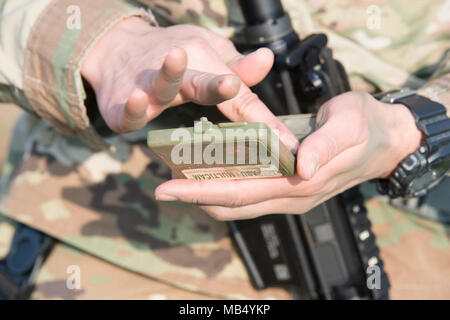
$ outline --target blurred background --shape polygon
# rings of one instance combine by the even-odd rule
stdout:
[[[11,104],[4,104],[0,103],[0,164],[0,175],[2,170],[4,161],[8,151],[10,140],[10,136],[15,123],[22,112],[20,108],[15,105]]]

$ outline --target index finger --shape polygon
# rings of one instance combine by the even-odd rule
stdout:
[[[296,153],[299,146],[299,141],[291,131],[278,119],[258,97],[258,96],[249,89],[246,85],[242,84],[237,95],[233,98],[217,105],[220,111],[232,121],[262,122],[267,124],[272,129],[278,130],[279,138],[282,143],[293,153]]]
[[[267,178],[255,179],[233,180],[214,180],[198,181],[183,179],[170,180],[159,186],[155,191],[156,200],[169,201],[180,201],[190,203],[206,205],[213,205],[229,207],[237,207],[252,204],[271,199],[286,197],[293,193],[301,182],[299,175],[286,178]],[[250,190],[250,192],[243,192],[243,190]]]

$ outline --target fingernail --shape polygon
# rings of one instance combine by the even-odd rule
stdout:
[[[295,155],[295,153],[296,155],[300,145],[300,142],[297,140],[299,139],[294,139],[296,140],[291,140],[292,143],[291,144],[290,149],[291,153]]]
[[[311,154],[304,160],[305,162],[304,169],[305,167],[305,176],[308,178],[306,179],[311,179],[315,174],[318,170],[319,164],[319,160],[317,155],[315,154]]]
[[[256,52],[261,52],[266,50],[268,48],[263,48],[265,47],[261,48],[260,48],[255,51]]]
[[[320,113],[319,111],[318,117],[316,119],[316,130],[323,126],[326,120],[326,118],[328,110],[327,106],[325,105],[321,111]]]
[[[165,194],[159,194],[155,196],[156,200],[161,201],[176,201],[179,199],[176,197],[171,195]]]
[[[300,143],[296,137],[291,135],[282,135],[281,134],[280,139],[284,146],[288,148],[291,152],[292,154],[296,154],[300,145]]]

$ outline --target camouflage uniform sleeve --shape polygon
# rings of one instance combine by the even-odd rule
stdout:
[[[428,83],[421,88],[418,93],[445,106],[447,110],[447,114],[450,118],[450,50],[447,50],[441,62]]]
[[[83,87],[80,69],[83,60],[99,38],[119,21],[131,16],[139,16],[156,25],[152,13],[121,0],[80,0],[75,2],[67,0],[0,0],[0,12],[2,16],[0,29],[0,101],[15,102],[28,111],[38,116],[61,132],[78,138],[94,149],[104,149],[108,146],[97,134],[90,123],[84,103],[86,95]]]
[[[27,38],[32,26],[37,19],[39,14],[50,2],[50,0],[29,1],[23,0],[0,0],[0,62],[0,102],[14,102],[32,111],[23,94],[23,70],[25,51]]]

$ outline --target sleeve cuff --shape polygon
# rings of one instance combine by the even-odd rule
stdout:
[[[108,145],[95,131],[89,120],[84,102],[85,95],[80,72],[81,64],[89,51],[101,37],[105,33],[117,23],[131,16],[140,16],[151,24],[158,25],[150,11],[130,6],[119,1],[107,0],[80,0],[76,2],[76,6],[79,10],[81,23],[79,28],[69,28],[69,23],[72,12],[67,9],[73,6],[73,1],[67,0],[53,0],[39,17],[32,29],[27,42],[24,71],[24,92],[35,112],[45,121],[64,134],[77,137],[90,147],[96,150],[108,149]]]

